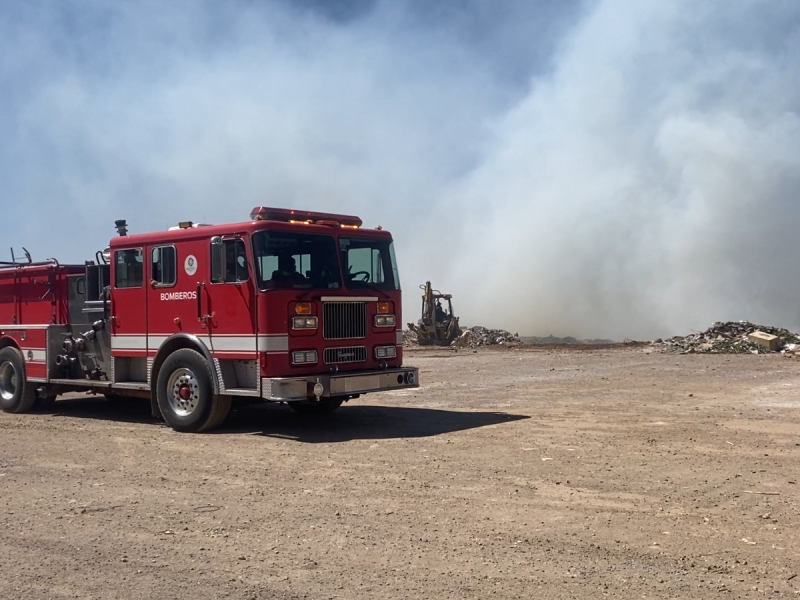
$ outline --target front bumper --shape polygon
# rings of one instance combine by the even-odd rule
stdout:
[[[285,378],[262,378],[262,398],[273,401],[297,401],[315,397],[314,388],[318,383],[322,385],[323,391],[319,396],[326,398],[400,389],[418,388],[418,369],[414,367],[402,367],[376,371],[364,371],[331,375],[327,374]]]

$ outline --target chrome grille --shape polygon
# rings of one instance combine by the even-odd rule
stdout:
[[[367,326],[366,307],[366,302],[325,302],[323,306],[323,336],[326,340],[349,339],[362,339],[366,337]]]
[[[326,364],[337,364],[359,362],[366,362],[367,350],[365,346],[358,346],[356,347],[340,347],[326,348],[324,351],[324,360]]]

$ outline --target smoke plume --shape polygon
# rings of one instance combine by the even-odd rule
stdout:
[[[1,234],[7,245],[26,246],[35,256],[80,262],[108,243],[115,218],[127,218],[132,231],[163,229],[182,220],[221,222],[245,219],[251,207],[260,204],[355,213],[394,232],[406,298],[405,321],[418,319],[418,285],[428,280],[453,295],[462,322],[512,329],[522,334],[620,338],[671,335],[721,319],[747,319],[800,329],[800,285],[793,255],[800,184],[800,5],[789,2],[625,2],[621,0],[506,2],[340,1],[135,2],[0,0],[0,179],[3,183]]]

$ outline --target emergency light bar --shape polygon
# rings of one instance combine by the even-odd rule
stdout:
[[[295,223],[315,224],[357,228],[362,225],[362,220],[356,216],[287,209],[264,207],[255,207],[250,214],[251,220],[268,220]]]

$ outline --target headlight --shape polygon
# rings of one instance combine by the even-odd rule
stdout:
[[[292,317],[292,329],[316,329],[318,326],[318,321],[317,317]]]
[[[376,359],[390,359],[396,357],[396,346],[380,346],[375,348],[375,355]]]
[[[292,352],[292,364],[298,365],[303,364],[313,364],[317,363],[317,354],[316,350],[309,350],[305,351],[298,351]]]
[[[375,315],[375,327],[394,327],[396,323],[395,316],[393,315]]]

